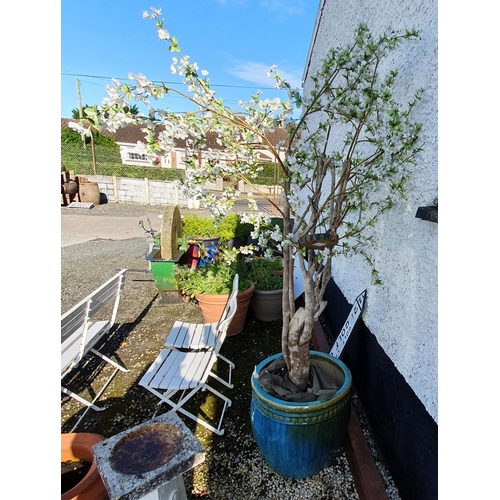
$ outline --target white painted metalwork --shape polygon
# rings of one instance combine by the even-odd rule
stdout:
[[[70,431],[72,432],[85,415],[89,408],[99,411],[105,409],[95,404],[119,369],[124,372],[130,371],[97,350],[94,346],[113,326],[116,318],[120,297],[121,290],[123,289],[126,269],[122,269],[114,276],[64,314],[61,318],[61,379],[78,367],[85,356],[90,352],[98,356],[116,368],[91,402],[62,386],[61,391],[88,407]],[[113,302],[112,310],[107,320],[92,321],[92,317],[108,302]]]
[[[222,421],[227,407],[231,406],[231,400],[207,384],[208,377],[212,377],[228,388],[234,388],[231,381],[232,369],[236,365],[219,353],[225,339],[228,328],[236,312],[239,275],[236,275],[233,282],[233,288],[223,315],[224,319],[217,324],[209,324],[205,329],[205,325],[196,325],[192,328],[176,328],[181,346],[185,340],[186,345],[202,346],[206,347],[202,349],[181,350],[177,348],[164,347],[141,379],[139,384],[151,392],[161,400],[160,404],[164,402],[170,405],[174,411],[182,413],[196,422],[219,435],[223,435]],[[183,405],[200,390],[208,390],[221,399],[223,403],[221,414],[216,427],[212,425],[206,420],[201,418],[186,410]],[[225,361],[228,366],[228,376],[226,381],[212,370],[217,359]],[[209,344],[214,338],[214,345]]]

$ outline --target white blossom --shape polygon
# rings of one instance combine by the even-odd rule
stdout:
[[[168,40],[170,39],[170,35],[169,32],[162,27],[158,29],[158,35],[161,40],[165,40],[164,39]]]
[[[90,130],[77,123],[73,122],[68,122],[68,127],[86,136],[91,136],[91,134]]]

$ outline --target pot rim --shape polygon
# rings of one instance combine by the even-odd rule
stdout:
[[[76,459],[86,461],[92,463],[85,476],[75,485],[72,488],[61,495],[61,500],[80,498],[85,498],[84,491],[88,489],[97,482],[102,480],[93,455],[93,451],[92,447],[105,439],[102,435],[93,433],[61,433],[61,455],[64,453],[70,455]],[[104,491],[104,484],[102,488]]]
[[[352,377],[349,368],[339,359],[322,352],[311,350],[310,357],[318,357],[337,365],[344,373],[345,377],[344,382],[337,392],[334,396],[306,402],[291,402],[280,399],[273,396],[264,391],[258,382],[258,376],[263,368],[279,357],[284,357],[281,352],[266,358],[255,367],[251,377],[251,385],[256,395],[259,399],[264,400],[270,405],[278,406],[291,412],[304,410],[304,408],[312,406],[330,405],[334,401],[339,400],[345,397],[352,385]]]
[[[283,288],[279,289],[271,290],[263,290],[256,288],[255,289],[254,293],[258,294],[259,295],[269,295],[273,294],[277,295],[278,294],[283,293]]]
[[[231,294],[210,294],[203,293],[199,294],[194,294],[195,299],[199,301],[200,297],[202,301],[204,297],[218,297],[228,299],[230,295]],[[251,293],[253,294],[255,290],[255,286],[253,282],[252,281],[250,287],[245,290],[238,292],[237,297],[245,296],[247,294]]]

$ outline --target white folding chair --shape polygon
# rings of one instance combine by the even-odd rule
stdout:
[[[87,407],[69,432],[73,432],[90,408],[101,412],[104,408],[95,404],[110,384],[118,371],[129,372],[126,368],[103,354],[94,347],[98,341],[111,330],[115,323],[120,297],[124,284],[126,269],[123,269],[61,316],[61,381],[72,371],[77,369],[87,355],[93,353],[114,367],[114,371],[109,376],[98,392],[93,396],[92,400],[86,399],[61,385],[61,391]],[[107,319],[94,320],[100,310]],[[94,394],[92,387],[88,384],[90,392]],[[107,315],[105,307],[109,302]]]
[[[224,325],[228,329],[229,323],[225,322],[230,312],[229,305],[233,297],[235,298],[238,292],[238,288],[234,289],[234,281],[233,283],[233,290],[218,322],[206,323],[193,323],[178,321],[175,322],[165,341],[164,346],[171,349],[192,350],[213,349],[215,345],[217,337],[221,336],[221,329]]]
[[[223,434],[222,422],[227,407],[231,406],[231,400],[215,389],[207,383],[208,378],[212,377],[228,388],[233,388],[231,377],[234,364],[219,353],[226,336],[228,328],[235,314],[237,306],[236,296],[238,291],[238,275],[236,275],[233,282],[233,289],[227,304],[227,313],[225,319],[219,323],[218,331],[213,348],[208,349],[183,351],[169,348],[163,348],[155,360],[141,379],[139,385],[144,387],[160,399],[160,403],[164,402],[170,405],[174,411],[180,412],[206,428],[219,435]],[[200,389],[210,391],[221,400],[223,404],[219,420],[216,427],[206,420],[188,411],[183,407]],[[228,377],[226,381],[213,371],[213,367],[218,358],[228,363]]]

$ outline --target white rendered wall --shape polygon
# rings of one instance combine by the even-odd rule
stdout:
[[[323,57],[331,46],[343,46],[351,42],[355,28],[362,22],[367,24],[372,33],[379,34],[387,30],[400,30],[415,28],[421,31],[420,40],[402,44],[401,48],[391,54],[388,62],[399,70],[397,99],[407,102],[419,86],[424,89],[423,97],[415,109],[414,119],[423,124],[422,138],[424,151],[420,153],[408,187],[408,200],[399,203],[393,211],[380,220],[377,229],[377,248],[373,254],[383,285],[379,287],[371,285],[370,269],[361,258],[335,260],[332,275],[348,301],[352,303],[360,292],[367,288],[367,300],[363,316],[364,322],[437,423],[438,416],[438,224],[414,218],[418,207],[431,205],[438,195],[437,98],[437,0],[353,0],[349,2],[334,0],[321,0],[305,73],[304,92],[306,96],[310,87],[308,77],[316,72]]]

